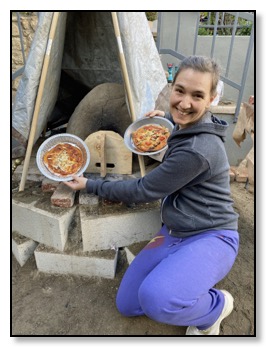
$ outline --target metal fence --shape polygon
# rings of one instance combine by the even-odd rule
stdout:
[[[194,24],[195,29],[194,38],[191,42],[192,46],[191,51],[193,55],[196,55],[198,46],[199,34],[202,29],[208,30],[212,37],[210,56],[215,58],[216,54],[216,44],[218,35],[224,34],[229,31],[231,39],[227,57],[227,61],[225,71],[221,76],[221,80],[238,91],[238,96],[234,120],[236,123],[241,104],[249,66],[252,52],[254,44],[255,20],[253,12],[213,12],[213,16],[211,12],[210,12],[203,18],[201,12],[197,12],[196,21]],[[186,56],[179,48],[181,25],[181,18],[184,12],[176,12],[175,23],[171,23],[171,28],[176,28],[176,32],[171,32],[171,35],[175,35],[175,47],[169,48],[162,47],[161,36],[164,25],[170,25],[164,20],[164,16],[166,16],[167,12],[159,12],[158,17],[157,38],[156,43],[159,54],[168,54],[182,61]],[[249,42],[246,52],[241,53],[245,55],[245,62],[243,67],[241,79],[240,83],[234,80],[229,77],[229,72],[231,64],[232,54],[234,47],[236,37],[241,29],[247,29],[249,32]],[[229,24],[225,23],[226,14],[234,18]],[[210,21],[211,17],[213,18],[212,22]],[[242,24],[238,24],[240,23],[242,18]]]

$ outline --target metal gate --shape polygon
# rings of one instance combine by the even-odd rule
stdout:
[[[238,96],[236,106],[234,122],[236,123],[241,104],[249,66],[254,44],[254,12],[206,12],[206,16],[202,16],[202,12],[193,12],[194,16],[191,23],[185,23],[187,27],[185,32],[183,27],[182,18],[185,12],[174,12],[174,17],[172,11],[171,23],[167,17],[168,12],[158,12],[158,19],[157,38],[156,42],[158,51],[160,55],[167,54],[180,60],[191,54],[195,55],[198,54],[199,31],[203,29],[212,36],[211,43],[211,48],[208,56],[218,58],[216,50],[216,44],[221,31],[229,31],[230,39],[230,44],[227,55],[225,72],[221,76],[221,80],[226,84],[232,87],[238,91]],[[232,79],[229,76],[233,51],[237,34],[240,29],[245,30],[249,30],[249,40],[246,52],[241,53],[246,56],[242,71],[240,83]],[[187,34],[190,38],[186,43],[189,47],[185,53],[180,51],[180,42]],[[164,38],[168,35],[174,36],[174,44],[170,44],[171,47],[165,47],[165,42]],[[234,18],[229,25],[225,23],[225,19],[228,15]],[[240,24],[241,20],[246,24]],[[211,23],[211,16],[213,19]]]

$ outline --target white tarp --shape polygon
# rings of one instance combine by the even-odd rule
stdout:
[[[131,89],[133,96],[133,102],[137,118],[143,117],[144,113],[153,109],[158,96],[167,83],[165,75],[156,46],[144,12],[119,12],[118,17],[120,28],[123,47],[130,81],[131,83]]]
[[[38,120],[35,139],[37,141],[50,117],[56,102],[60,80],[61,68],[77,79],[81,79],[83,83],[87,83],[91,88],[101,83],[110,82],[121,83],[122,80],[118,57],[118,49],[112,22],[111,12],[76,11],[78,12],[60,12],[56,33],[53,44]],[[143,117],[144,113],[154,108],[157,98],[167,84],[166,77],[144,12],[117,12],[120,28],[122,44],[127,66],[135,111],[137,118]],[[25,149],[29,134],[42,68],[53,12],[40,12],[38,24],[35,35],[22,77],[19,84],[12,111],[12,135]]]
[[[18,140],[22,142],[27,141],[30,131],[30,127],[35,105],[41,74],[45,54],[53,15],[53,12],[41,12],[39,17],[38,24],[23,74],[18,87],[12,111],[12,126],[15,131],[21,135]],[[39,137],[45,126],[55,104],[57,96],[60,77],[62,56],[63,50],[66,13],[60,13],[56,32],[51,49],[49,66],[47,74],[38,120],[34,143]]]

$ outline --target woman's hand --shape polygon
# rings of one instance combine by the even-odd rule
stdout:
[[[155,110],[147,112],[144,116],[146,117],[150,117],[151,118],[155,116],[159,116],[163,117],[165,116],[165,112],[163,111],[158,110]]]
[[[72,175],[73,179],[72,181],[64,182],[63,183],[69,187],[74,190],[80,190],[86,188],[86,186],[87,178],[83,177],[83,174],[82,176]]]

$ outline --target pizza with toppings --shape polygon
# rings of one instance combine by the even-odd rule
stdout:
[[[50,172],[58,176],[66,176],[71,175],[77,173],[84,163],[83,155],[81,150],[78,146],[68,143],[59,143],[53,147],[44,154],[43,161],[46,166]]]
[[[132,140],[134,144],[134,145],[139,151],[144,152],[152,152],[157,151],[163,148],[167,145],[167,140],[170,135],[170,131],[167,127],[153,124],[148,124],[150,125],[145,125],[139,128],[134,132],[132,134]]]

